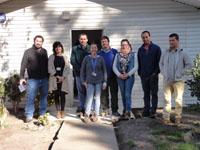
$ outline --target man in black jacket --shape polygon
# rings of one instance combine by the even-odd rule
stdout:
[[[138,73],[141,78],[142,86],[144,93],[144,107],[143,116],[146,117],[150,117],[148,116],[155,117],[158,101],[158,75],[160,72],[159,67],[159,63],[161,54],[161,50],[160,47],[153,43],[152,44],[150,32],[148,31],[143,31],[141,35],[141,37],[143,41],[143,45],[139,48],[138,53]]]
[[[73,66],[73,69],[76,81],[76,84],[78,92],[79,106],[77,110],[77,113],[81,113],[84,114],[85,108],[85,95],[86,97],[85,87],[82,85],[80,77],[80,71],[83,59],[84,59],[84,57],[88,55],[90,51],[90,47],[87,42],[88,42],[88,38],[86,34],[84,33],[83,33],[79,35],[79,42],[80,44],[73,47],[72,49],[70,61],[72,66]]]
[[[26,122],[28,122],[32,121],[34,110],[35,110],[34,105],[35,98],[37,95],[39,90],[40,96],[40,116],[43,116],[46,112],[47,105],[48,87],[48,57],[47,52],[42,46],[44,39],[42,36],[38,35],[34,37],[34,42],[33,46],[25,51],[22,59],[20,73],[20,84],[26,83],[27,81],[27,93],[25,111],[26,118]],[[26,82],[25,77],[25,73],[28,73],[28,79]]]

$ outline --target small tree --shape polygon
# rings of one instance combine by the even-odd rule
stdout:
[[[5,92],[4,84],[4,80],[1,76],[0,79],[0,99],[3,99],[4,97],[4,90]]]
[[[188,79],[186,83],[189,85],[189,89],[191,92],[191,96],[196,96],[198,101],[200,101],[200,54],[197,54],[192,67],[190,71],[189,72],[189,73],[192,77],[193,78],[189,80]]]
[[[4,79],[0,77],[0,129],[3,129],[4,128],[7,116],[8,113],[6,107],[4,105],[4,90],[5,92],[4,83]]]
[[[20,78],[18,74],[16,73],[11,73],[10,76],[5,79],[4,88],[5,86],[5,92],[4,90],[5,97],[9,98],[7,99],[11,101],[13,105],[13,109],[14,113],[17,113],[18,111],[19,101],[20,103],[21,99],[25,94],[25,91],[24,93],[20,93],[18,86],[19,84]]]

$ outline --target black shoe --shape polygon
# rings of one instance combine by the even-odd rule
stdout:
[[[117,112],[113,112],[112,115],[118,117],[122,116],[121,115],[118,111]]]
[[[79,107],[77,107],[76,113],[80,113],[82,109]]]
[[[85,114],[85,109],[81,109],[81,113],[82,113],[84,117]]]
[[[86,110],[82,109],[81,110],[78,114],[77,112],[78,116],[79,118],[80,116],[80,118],[84,116],[85,116],[85,111]]]
[[[144,117],[150,117],[150,113],[148,112],[143,112],[142,115]]]
[[[153,119],[157,118],[156,117],[156,113],[155,112],[151,112],[151,113],[149,117]]]
[[[121,116],[121,118],[122,120],[125,116],[126,111],[124,109]]]

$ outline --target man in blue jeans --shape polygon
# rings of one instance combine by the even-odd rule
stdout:
[[[78,113],[84,114],[85,110],[85,103],[86,93],[85,88],[82,83],[80,77],[80,72],[83,59],[89,54],[90,48],[90,47],[87,42],[88,42],[88,38],[86,34],[84,33],[83,33],[79,35],[79,42],[80,44],[73,47],[72,49],[70,61],[73,67],[73,69],[76,81],[76,84],[78,92],[79,106],[77,110],[77,114]]]
[[[33,46],[25,51],[22,59],[20,73],[20,84],[23,84],[27,82],[27,92],[26,101],[25,112],[26,120],[25,120],[27,123],[32,121],[35,108],[34,107],[34,102],[39,90],[40,98],[40,111],[39,109],[40,116],[43,116],[46,112],[47,105],[48,87],[48,57],[47,52],[42,46],[44,39],[41,35],[37,35],[34,39],[34,43]],[[28,79],[26,82],[25,78],[25,74],[27,70],[28,75]]]

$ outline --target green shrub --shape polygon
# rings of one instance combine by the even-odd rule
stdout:
[[[187,143],[182,143],[180,144],[179,144],[175,150],[199,150],[198,147],[193,144]]]
[[[199,102],[200,100],[200,54],[198,54],[195,59],[193,63],[193,65],[191,69],[191,70],[188,71],[189,75],[193,76],[192,77],[192,79],[191,79],[186,82],[189,86],[189,90],[191,91],[191,96],[196,96]]]
[[[4,96],[4,89],[5,91],[4,84],[4,79],[0,77],[0,98],[3,98]]]
[[[18,87],[20,79],[19,75],[15,73],[11,73],[13,74],[9,74],[11,75],[5,79],[4,86],[5,89],[4,94],[6,98],[7,96],[8,100],[18,102],[20,102],[22,97],[25,95],[25,92],[22,93],[20,92]]]

